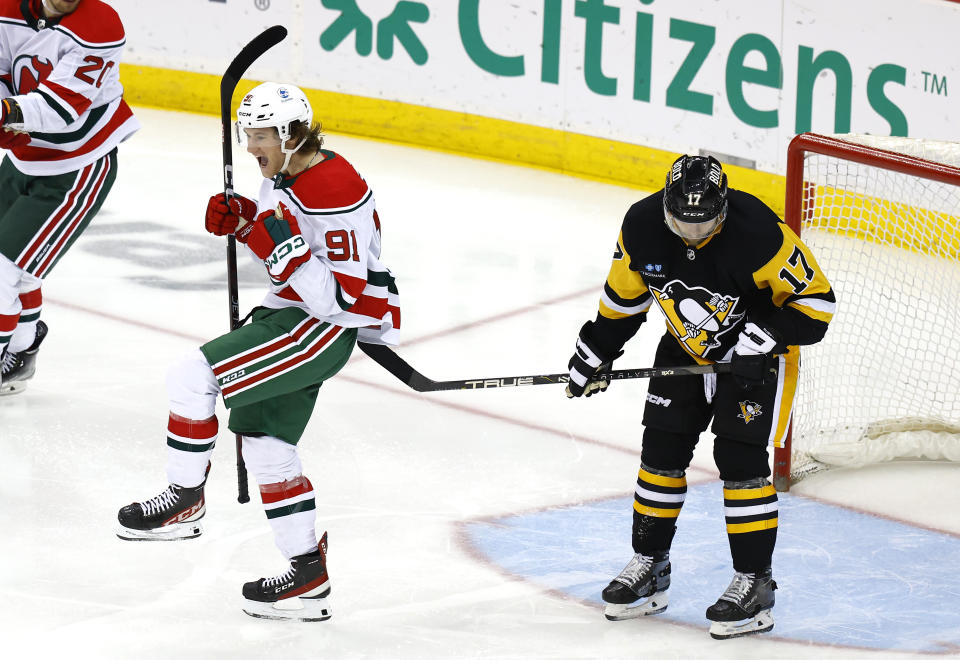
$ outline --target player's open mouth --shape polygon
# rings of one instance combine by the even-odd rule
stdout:
[[[265,167],[267,166],[269,161],[268,158],[261,156],[262,157],[257,157],[257,160],[260,167]]]

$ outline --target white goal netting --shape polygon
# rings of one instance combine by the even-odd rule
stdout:
[[[883,162],[864,164],[838,156],[807,152],[804,157],[801,235],[832,284],[837,298],[837,312],[822,343],[802,349],[801,377],[794,417],[790,475],[793,480],[824,467],[860,465],[899,458],[960,460],[960,144],[875,136],[839,135],[834,138],[880,150],[891,151],[956,168],[956,183],[945,183],[914,172],[902,173],[887,168]]]

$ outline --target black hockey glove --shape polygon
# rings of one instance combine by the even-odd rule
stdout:
[[[566,394],[568,398],[579,397],[585,394],[588,397],[596,393],[603,392],[609,386],[610,380],[599,377],[592,381],[591,378],[610,371],[613,360],[621,356],[623,351],[619,351],[613,356],[605,357],[592,340],[591,335],[592,321],[587,321],[581,328],[577,342],[575,352],[568,362],[568,367],[570,371],[570,379],[566,388]]]
[[[765,324],[747,319],[740,334],[731,359],[731,369],[733,377],[742,388],[749,389],[762,385],[777,376],[775,354],[786,352],[786,348],[777,332],[771,327]]]

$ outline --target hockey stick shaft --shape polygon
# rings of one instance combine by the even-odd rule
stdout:
[[[246,70],[262,55],[285,38],[288,31],[282,26],[276,25],[267,29],[250,41],[231,62],[221,79],[220,90],[220,104],[224,195],[229,199],[234,196],[233,177],[231,120],[232,116],[232,98],[236,87]],[[236,239],[232,234],[227,237],[227,266],[229,314],[231,331],[240,326]],[[235,437],[238,484],[238,502],[245,503],[249,501],[248,476],[242,453],[242,436],[237,433]]]
[[[359,348],[381,366],[417,392],[425,392],[455,390],[467,390],[553,384],[565,383],[569,381],[569,373],[542,374],[440,381],[435,381],[418,372],[390,348],[383,345],[360,343]],[[603,373],[603,379],[613,380],[706,374],[711,373],[730,373],[730,365],[726,363],[714,363],[716,364],[667,367],[657,367],[617,370]]]

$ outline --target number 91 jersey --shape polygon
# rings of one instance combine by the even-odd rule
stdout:
[[[380,222],[372,190],[347,160],[333,151],[321,150],[323,160],[293,177],[281,175],[263,181],[258,202],[258,213],[274,209],[281,203],[294,215],[303,237],[309,246],[312,258],[297,269],[284,284],[273,284],[262,305],[269,308],[300,307],[315,317],[339,326],[360,328],[358,336],[362,342],[396,344],[400,325],[399,294],[392,273],[380,262],[381,244]],[[251,249],[250,254],[259,262]]]
[[[665,226],[662,190],[634,204],[625,216],[614,257],[598,308],[604,327],[613,329],[656,305],[665,316],[668,331],[698,363],[728,361],[746,319],[767,324],[777,332],[788,346],[811,344],[823,338],[834,311],[835,299],[831,286],[808,248],[763,202],[746,192],[728,190],[728,215],[718,231],[697,245],[689,245]]]

